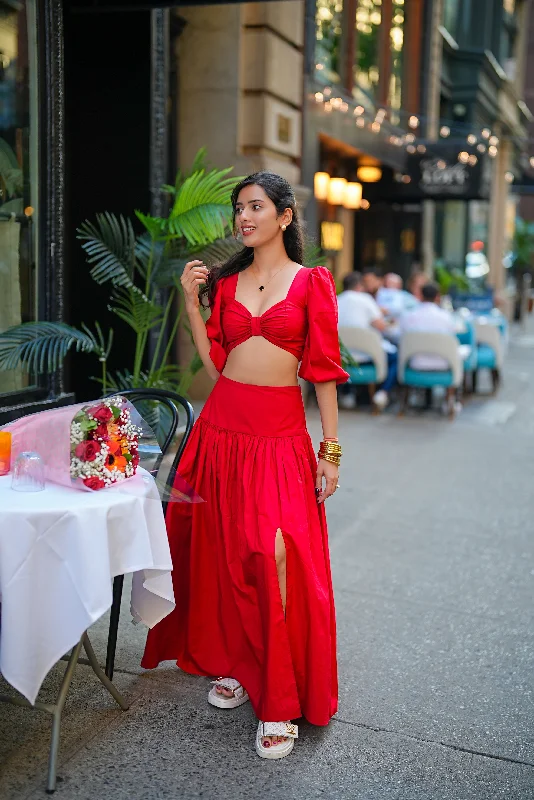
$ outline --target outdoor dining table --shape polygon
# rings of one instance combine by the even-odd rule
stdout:
[[[86,652],[89,663],[100,680],[124,711],[129,706],[100,667],[86,632],[112,605],[112,577],[133,572],[131,607],[133,619],[152,627],[174,609],[174,597],[171,574],[172,565],[161,502],[154,479],[142,469],[136,476],[121,484],[98,491],[84,491],[47,482],[45,490],[34,494],[11,490],[11,475],[0,478],[0,673],[22,696],[0,695],[2,701],[47,711],[53,715],[52,739],[50,752],[47,791],[52,792],[55,788],[61,714],[82,646]],[[53,704],[37,702],[38,691],[47,672],[72,649],[57,701]]]

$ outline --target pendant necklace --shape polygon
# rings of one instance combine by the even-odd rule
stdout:
[[[290,263],[291,263],[291,258],[287,263],[282,266],[266,283],[259,286],[259,291],[262,292],[271,280],[273,280],[276,275],[281,271]]]

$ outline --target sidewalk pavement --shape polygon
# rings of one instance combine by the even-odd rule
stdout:
[[[168,800],[196,798],[207,800],[327,798],[331,800],[528,800],[534,797],[534,650],[533,595],[534,580],[532,470],[534,435],[534,330],[514,333],[500,394],[470,400],[454,424],[434,413],[373,417],[363,411],[341,411],[339,436],[344,446],[341,487],[328,508],[339,639],[340,710],[329,726],[321,730],[299,720],[299,739],[290,758],[271,762],[257,758],[253,747],[256,725],[249,703],[230,713],[207,705],[208,680],[183,674],[170,662],[149,673],[138,667],[146,631],[128,620],[129,591],[125,591],[114,681],[131,701],[130,711],[120,712],[87,666],[78,667],[64,715],[57,796],[65,800]],[[0,800],[34,800],[43,797],[50,725],[48,716],[0,705]],[[91,629],[91,638],[101,659],[105,652],[107,616]],[[55,667],[46,680],[42,696],[51,696],[59,684],[63,667]],[[321,437],[318,410],[311,409],[308,422],[315,442]]]

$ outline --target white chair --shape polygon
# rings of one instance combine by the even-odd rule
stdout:
[[[339,338],[349,351],[366,354],[371,360],[360,363],[357,356],[354,360],[359,363],[358,367],[348,367],[347,370],[350,376],[350,382],[354,385],[368,385],[372,403],[377,388],[385,379],[387,375],[387,357],[383,348],[381,335],[375,329],[347,326],[340,326],[339,331]],[[377,407],[373,404],[373,410],[378,411]]]
[[[493,391],[495,392],[499,386],[504,358],[504,346],[503,337],[498,327],[482,318],[477,320],[475,323],[477,346],[477,359],[476,368],[473,381],[473,388],[476,392],[478,370],[485,368],[491,370],[493,385]]]
[[[366,328],[342,326],[339,329],[339,337],[345,346],[350,351],[355,351],[367,354],[371,360],[376,370],[376,383],[380,384],[384,381],[387,375],[387,357],[382,344],[382,338],[378,331],[372,328]]]
[[[400,338],[398,353],[398,382],[404,386],[403,399],[400,414],[404,413],[406,406],[410,387],[430,389],[436,386],[442,386],[447,388],[449,416],[453,420],[455,413],[455,392],[462,384],[464,370],[457,337],[452,334],[421,332],[407,332]],[[419,355],[437,356],[448,362],[449,368],[444,370],[419,370],[411,368],[409,363],[412,358]]]

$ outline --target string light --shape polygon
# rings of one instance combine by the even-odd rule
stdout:
[[[364,210],[368,210],[370,207],[370,203],[368,200],[364,199],[362,199],[360,204],[360,208]]]
[[[433,140],[428,140],[424,145],[419,138],[419,144],[414,146],[416,134],[412,132],[425,123],[425,116],[407,115],[403,110],[380,107],[374,110],[374,117],[365,121],[366,109],[360,104],[354,106],[350,99],[338,96],[339,88],[328,86],[320,86],[317,91],[309,94],[310,101],[322,105],[326,114],[338,111],[345,114],[352,110],[357,128],[364,128],[368,124],[371,131],[376,134],[380,133],[383,123],[387,125],[385,138],[392,145],[405,148],[408,153],[432,151]],[[444,139],[451,137],[455,142],[462,138],[462,128],[464,140],[470,147],[476,147],[477,155],[471,155],[465,150],[460,150],[457,157],[460,163],[478,164],[478,154],[486,154],[493,159],[497,157],[500,140],[498,136],[492,133],[490,128],[486,126],[478,130],[468,123],[456,122],[447,124],[442,124],[439,129],[439,137]],[[522,148],[522,155],[525,164],[527,157],[530,167],[534,170],[534,155],[530,156],[526,150],[526,142]],[[404,118],[404,125],[413,130],[406,133],[402,132],[401,118]],[[435,141],[436,148],[435,157],[440,158],[439,142]],[[317,65],[317,69],[324,69],[323,65]],[[332,97],[333,92],[337,93]]]
[[[514,179],[514,175],[512,172],[508,171],[505,174],[505,178],[506,182],[510,184],[513,183]]]

